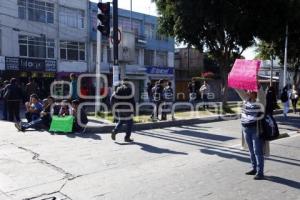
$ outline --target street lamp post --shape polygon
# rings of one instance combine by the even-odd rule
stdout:
[[[288,25],[286,25],[286,31],[285,40],[285,44],[284,59],[284,66],[283,81],[283,87],[285,87],[287,83],[287,56],[288,40]]]

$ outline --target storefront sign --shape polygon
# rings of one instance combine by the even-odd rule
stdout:
[[[33,59],[23,58],[19,58],[19,62],[20,70],[29,71],[44,71],[45,67],[45,60]]]
[[[19,58],[17,57],[5,57],[5,69],[8,70],[19,70]]]
[[[0,57],[0,70],[5,70],[5,57],[1,56]]]
[[[48,72],[56,72],[57,71],[56,60],[45,60],[45,71]]]
[[[5,57],[5,69],[8,70],[12,70],[31,71],[37,71],[44,72],[42,71],[49,72],[56,72],[57,70],[57,65],[56,60],[35,59],[27,58],[9,57]],[[1,68],[1,60],[0,62],[0,70]]]
[[[158,67],[148,66],[147,69],[147,73],[150,74],[155,74],[159,75],[157,74],[164,75],[173,75],[174,73],[174,68],[166,67]]]

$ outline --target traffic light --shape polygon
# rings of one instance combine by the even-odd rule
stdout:
[[[103,35],[109,37],[110,31],[110,3],[108,2],[106,3],[98,3],[97,5],[101,12],[100,14],[97,14],[97,18],[99,19],[100,23],[97,27],[97,28],[102,34]]]

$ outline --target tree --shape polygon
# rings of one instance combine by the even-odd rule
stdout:
[[[294,68],[294,74],[293,80],[294,84],[299,85],[300,81],[298,75],[300,64],[300,15],[299,11],[300,7],[300,0],[286,0],[284,6],[284,14],[279,25],[278,23],[275,29],[273,26],[273,30],[269,30],[270,34],[266,34],[266,32],[261,32],[257,35],[261,40],[258,45],[257,52],[259,58],[264,59],[270,59],[270,56],[277,57],[279,58],[281,63],[285,62],[284,61],[284,57],[285,41],[286,33],[285,35],[286,26],[288,26],[288,62],[290,66]]]
[[[201,51],[206,50],[216,58],[221,67],[223,104],[227,102],[227,77],[233,63],[236,58],[240,57],[243,51],[254,44],[254,37],[263,32],[264,28],[272,27],[281,21],[281,17],[276,14],[277,11],[282,9],[279,4],[284,0],[242,0],[188,0],[155,0],[160,15],[159,22],[160,32],[171,36],[175,36],[177,40],[194,46]],[[272,17],[271,24],[268,20]]]

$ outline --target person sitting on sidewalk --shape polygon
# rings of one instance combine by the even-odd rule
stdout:
[[[83,133],[85,129],[85,126],[88,122],[88,120],[86,112],[83,108],[83,106],[79,111],[78,109],[80,102],[79,100],[73,100],[72,103],[72,113],[75,118],[73,128],[73,132],[79,132]]]
[[[43,105],[39,102],[38,97],[36,94],[32,94],[31,96],[30,94],[30,101],[25,103],[26,111],[25,116],[29,124],[32,120],[33,121],[37,119],[40,118],[40,114],[43,108]]]
[[[44,128],[48,130],[50,126],[51,122],[51,119],[52,111],[54,115],[55,114],[55,110],[53,106],[54,104],[54,98],[50,96],[45,100],[44,101],[44,107],[41,113],[39,118],[30,122],[31,123],[16,123],[15,126],[19,131],[24,131],[30,128],[41,129],[39,128]]]
[[[66,116],[73,115],[72,108],[69,103],[68,100],[63,100],[61,104],[61,105],[58,115],[62,117]]]

